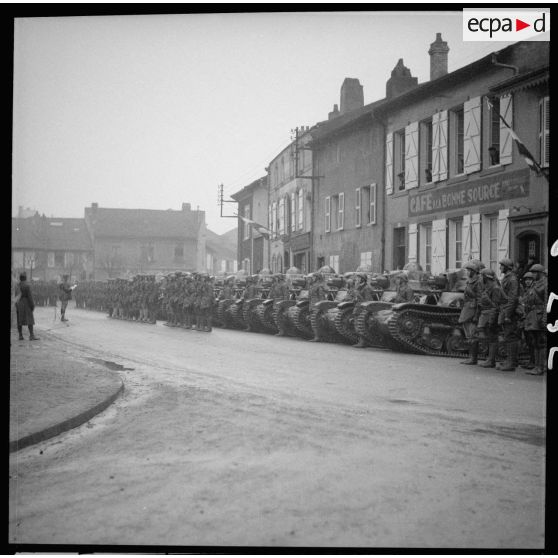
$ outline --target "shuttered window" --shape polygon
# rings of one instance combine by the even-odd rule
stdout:
[[[513,140],[508,126],[500,119],[500,148],[499,160],[500,164],[505,165],[512,163],[513,147]],[[500,114],[507,124],[513,129],[513,110],[512,95],[511,94],[500,97]]]
[[[330,232],[331,230],[331,199],[329,196],[325,198],[325,232]]]
[[[338,210],[337,225],[337,229],[340,230],[344,229],[344,193],[339,193],[338,198]]]
[[[355,215],[355,226],[360,228],[361,224],[361,202],[362,198],[361,193],[361,189],[356,187]]]
[[[549,137],[550,120],[549,107],[549,97],[547,96],[540,100],[539,107],[539,159],[541,167],[548,167],[549,165],[550,148]]]
[[[444,273],[447,267],[446,262],[446,219],[441,219],[432,221],[432,245],[431,272],[434,275]]]
[[[302,230],[304,226],[304,189],[303,191],[302,189],[298,191],[298,230]]]
[[[389,132],[386,136],[386,158],[385,181],[385,190],[388,195],[393,193],[393,133]]]
[[[297,222],[296,217],[296,199],[294,191],[290,196],[291,207],[290,216],[290,227],[292,232],[296,231],[296,226]]]
[[[435,182],[446,180],[448,172],[448,111],[442,111],[433,115],[432,120],[432,133],[433,137],[432,146],[432,180]]]
[[[464,133],[463,134],[463,171],[468,174],[474,172],[479,171],[481,167],[481,112],[482,106],[481,101],[481,97],[476,97],[464,103],[463,116]]]
[[[369,197],[370,201],[369,206],[369,224],[376,224],[376,183],[369,185]]]
[[[417,223],[409,223],[409,230],[408,237],[409,241],[408,252],[408,263],[416,263],[417,259],[417,239],[418,234],[417,227]]]
[[[404,144],[405,152],[405,161],[404,168],[405,176],[404,185],[405,189],[410,189],[418,187],[418,154],[419,140],[418,136],[419,130],[419,125],[417,121],[408,125],[405,130],[405,140]]]

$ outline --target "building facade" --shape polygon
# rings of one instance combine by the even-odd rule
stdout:
[[[329,265],[338,273],[356,270],[360,265],[370,265],[375,272],[381,272],[384,267],[383,238],[383,194],[381,188],[383,180],[383,155],[384,133],[383,125],[373,115],[378,102],[363,106],[363,96],[362,87],[356,78],[346,78],[341,88],[341,111],[336,104],[327,121],[318,124],[311,130],[314,167],[313,209],[314,235],[312,268],[317,269],[324,265]]]
[[[206,266],[207,272],[213,275],[220,273],[235,273],[237,270],[237,237],[238,233],[236,228],[226,233],[219,235],[206,228]]]
[[[105,280],[109,278],[129,276],[139,273],[154,274],[161,273],[165,274],[176,270],[191,271],[207,271],[205,211],[191,210],[190,204],[184,203],[181,211],[108,208],[101,208],[94,202],[91,207],[85,208],[85,219],[94,250],[94,279]]]
[[[267,176],[262,176],[231,196],[238,204],[238,227],[237,250],[238,268],[244,270],[251,275],[257,273],[262,269],[269,267],[269,236],[258,231],[255,226],[242,220],[241,216],[265,227],[267,223],[268,193]]]
[[[480,259],[489,267],[498,272],[498,261],[505,257],[521,262],[531,258],[546,265],[546,253],[548,217],[548,180],[530,170],[517,148],[507,125],[511,127],[543,167],[548,167],[549,130],[548,117],[549,104],[548,81],[549,45],[544,42],[521,42],[489,55],[451,73],[447,73],[448,46],[439,34],[429,50],[433,79],[390,99],[379,107],[377,113],[385,122],[385,176],[382,186],[385,197],[385,244],[387,267],[393,269],[401,268],[408,262],[417,262],[426,271],[436,274],[452,268],[460,268],[468,259]]]
[[[25,271],[29,279],[58,280],[65,274],[69,275],[72,281],[89,279],[93,272],[93,248],[84,219],[74,218],[47,218],[36,213],[31,217],[12,219],[12,273],[16,276]]]
[[[312,151],[309,146],[310,135],[308,126],[296,130],[294,141],[271,161],[268,167],[269,204],[268,211],[268,227],[271,232],[270,249],[270,267],[273,272],[283,272],[293,265],[306,274],[311,268],[312,226]]]

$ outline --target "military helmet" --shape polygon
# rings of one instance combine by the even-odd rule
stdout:
[[[499,264],[510,269],[513,268],[513,263],[511,259],[507,258],[503,258],[503,259],[499,261]]]
[[[535,264],[531,266],[529,270],[531,272],[545,272],[545,271],[544,267],[540,264]]]
[[[535,279],[535,275],[531,272],[529,272],[531,271],[527,272],[523,275],[522,279]]]
[[[490,268],[486,268],[481,271],[481,275],[485,278],[493,279],[494,280],[496,276],[495,272],[491,269]]]
[[[363,265],[359,265],[356,270],[356,272],[372,273],[373,271],[373,269],[371,265],[369,264],[365,264]]]
[[[479,273],[479,267],[477,263],[473,261],[468,261],[468,262],[464,264],[463,268],[475,271],[477,273]]]
[[[356,272],[356,277],[357,277],[362,280],[362,281],[367,282],[368,278],[367,274],[363,272],[358,272],[357,274]]]
[[[230,275],[226,277],[225,281],[228,282],[234,282],[234,281],[236,277],[234,275]]]
[[[403,281],[408,282],[409,279],[407,274],[403,272],[396,274],[395,278],[400,280]]]
[[[301,273],[300,269],[294,266],[293,266],[286,270],[286,274],[289,275],[295,274],[297,275]]]

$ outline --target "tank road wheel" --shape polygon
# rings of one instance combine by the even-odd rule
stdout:
[[[310,317],[310,308],[308,305],[301,307],[295,306],[293,310],[293,317],[295,326],[301,337],[305,339],[309,339],[313,338],[313,331],[311,326]]]
[[[259,320],[266,331],[266,332],[277,333],[278,330],[273,320],[273,305],[269,304],[267,305],[259,304],[257,311]]]
[[[461,336],[450,334],[446,339],[446,348],[448,353],[452,354],[459,353],[463,354],[467,352],[468,348],[467,347],[466,340],[463,333]]]
[[[345,340],[352,344],[358,343],[359,337],[355,330],[355,326],[353,314],[353,308],[346,308],[345,310],[337,309],[337,313],[335,317],[335,326],[337,331]]]
[[[229,311],[232,318],[233,323],[236,328],[245,329],[245,325],[242,312],[242,305],[235,303],[229,307]]]
[[[243,303],[242,311],[243,315],[243,320],[246,328],[250,328],[251,331],[258,331],[258,326],[259,324],[255,315],[254,317],[256,307],[259,303],[259,299],[251,299]]]
[[[379,347],[385,346],[382,335],[379,332],[376,326],[374,318],[374,311],[369,308],[363,308],[356,318],[354,324],[356,333],[360,336],[364,338],[366,342],[372,346]]]
[[[284,303],[289,301],[283,301],[278,303],[275,307],[273,311],[273,320],[278,329],[283,331],[287,335],[291,336],[297,334],[292,332],[292,328],[290,322],[287,317],[287,313],[289,308],[293,306],[291,301],[291,305]]]
[[[331,342],[331,337],[327,334],[327,330],[323,323],[324,319],[324,310],[320,309],[313,308],[310,314],[310,321],[313,334],[317,332],[318,337],[323,341]]]
[[[404,312],[398,317],[397,321],[401,331],[403,335],[411,339],[412,339],[419,335],[422,331],[423,321],[419,318],[408,312]]]

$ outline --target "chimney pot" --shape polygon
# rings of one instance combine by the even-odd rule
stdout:
[[[191,211],[191,204],[189,203],[182,203],[182,211]]]
[[[405,66],[402,58],[400,58],[391,73],[391,76],[386,83],[386,97],[391,98],[400,95],[413,88],[418,84],[418,78],[412,77],[410,69]]]
[[[93,211],[96,211],[98,208],[98,204],[97,202],[93,202],[91,205]]]
[[[436,40],[431,44],[428,52],[430,56],[430,80],[434,80],[448,73],[448,56],[449,48],[446,41],[443,41],[441,33],[436,33]]]
[[[340,114],[344,114],[364,106],[363,91],[363,87],[357,78],[350,78],[346,77],[341,87],[340,104]]]

